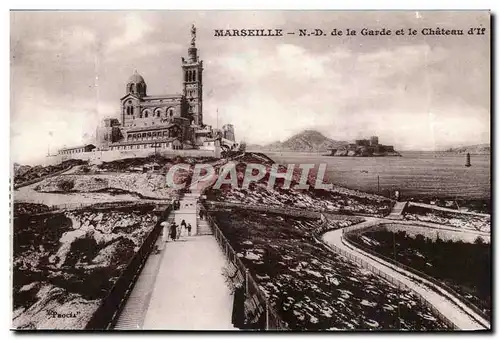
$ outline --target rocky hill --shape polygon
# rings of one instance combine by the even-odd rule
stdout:
[[[328,152],[330,148],[336,148],[349,144],[346,142],[333,140],[326,137],[318,131],[310,130],[307,130],[295,135],[282,142],[278,141],[265,145],[248,145],[246,149],[253,150],[280,151],[305,152]]]
[[[38,165],[35,166],[23,165],[16,163],[13,164],[14,176],[14,183],[19,184],[30,181],[53,174],[60,171],[67,169],[73,166],[87,164],[87,162],[82,160],[75,159],[71,159],[56,165],[50,165],[46,166]]]
[[[46,215],[16,217],[13,222],[13,296],[13,325],[15,329],[37,330],[44,329],[83,329],[103,300],[113,288],[115,282],[156,224],[158,218],[153,212],[153,206],[145,205],[132,211],[122,210],[98,210],[90,209]]]
[[[481,154],[479,155],[485,154],[489,154],[491,153],[491,149],[490,144],[479,144],[475,145],[467,146],[452,148],[445,150],[447,152],[463,154],[465,153],[476,154]]]
[[[22,176],[28,172],[31,168],[31,166],[27,165],[21,165],[17,163],[14,163],[13,168],[14,166],[14,176]]]

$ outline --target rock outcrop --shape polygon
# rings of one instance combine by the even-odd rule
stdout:
[[[157,217],[151,211],[152,207],[132,211],[101,211],[91,210],[35,216],[22,216],[14,220],[13,294],[14,310],[13,326],[17,329],[83,329],[90,318],[134,254],[140,247],[157,222]],[[71,317],[56,317],[69,314]]]

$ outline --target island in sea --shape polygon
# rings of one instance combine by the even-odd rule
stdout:
[[[346,145],[336,148],[330,148],[331,151],[330,156],[353,156],[368,157],[401,156],[399,152],[395,151],[393,145],[387,145],[379,144],[378,136],[371,136],[370,139],[363,139],[355,140],[355,143],[350,143]]]
[[[273,152],[310,152],[314,153],[323,152],[327,152],[332,148],[340,147],[349,144],[344,141],[338,141],[328,138],[318,131],[312,130],[306,130],[294,135],[282,142],[278,141],[265,145],[250,144],[246,146],[246,150],[264,152],[268,151]]]
[[[311,152],[315,153],[320,152],[329,152],[328,156],[362,156],[366,157],[387,156],[402,156],[395,151],[393,146],[379,144],[379,140],[377,136],[373,136],[368,139],[364,139],[356,140],[354,144],[344,141],[333,140],[314,130],[305,130],[289,138],[283,142],[276,142],[264,145],[249,144],[246,148],[247,150],[264,152],[268,151],[275,152]]]

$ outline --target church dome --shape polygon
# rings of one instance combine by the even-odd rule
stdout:
[[[136,84],[141,83],[145,83],[145,81],[143,77],[136,71],[134,73],[129,79],[128,83],[134,83]]]
[[[130,77],[126,87],[126,93],[128,93],[133,94],[137,96],[142,97],[146,96],[147,85],[143,77],[136,72],[138,71],[135,71],[133,75]]]

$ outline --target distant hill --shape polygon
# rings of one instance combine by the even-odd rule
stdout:
[[[300,152],[328,152],[330,148],[337,148],[348,144],[348,142],[329,139],[319,132],[312,130],[306,130],[289,138],[283,142],[278,141],[265,145],[261,145],[251,144],[247,145],[247,150],[285,151]]]
[[[462,147],[450,148],[444,151],[448,152],[462,154],[466,153],[475,154],[489,154],[491,153],[491,149],[490,144],[477,144],[479,145],[464,146]]]

